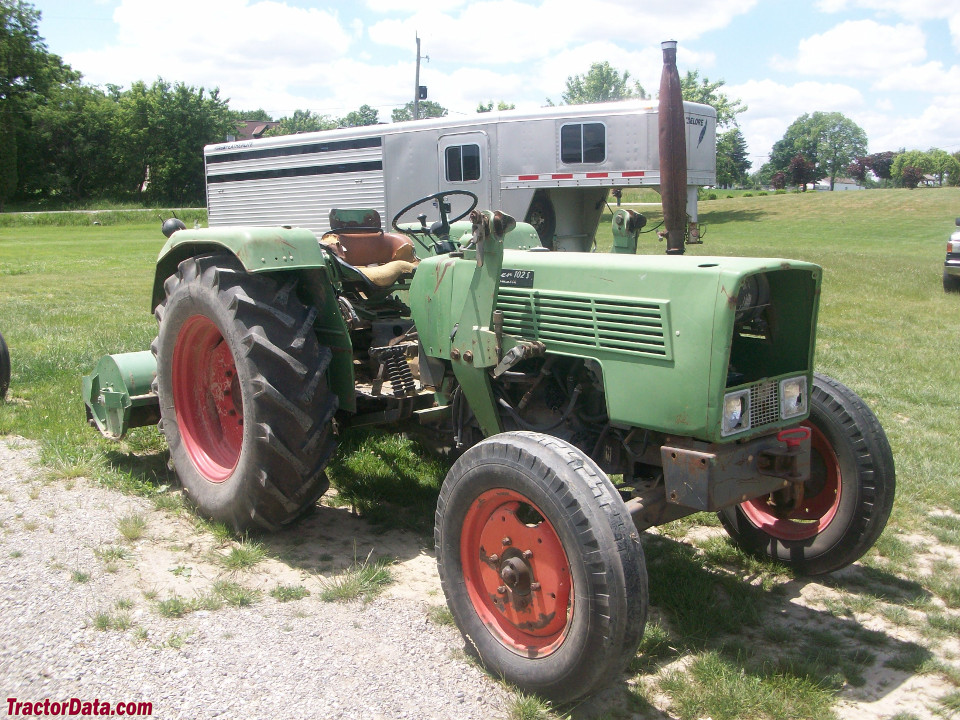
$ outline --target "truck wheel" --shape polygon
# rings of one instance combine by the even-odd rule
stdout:
[[[644,557],[638,533],[617,491],[596,464],[578,449],[556,438],[523,430],[495,435],[465,451],[446,476],[436,511],[435,539],[439,573],[447,602],[468,646],[490,671],[516,685],[557,702],[572,701],[615,679],[640,643],[646,618],[648,595]]]
[[[295,519],[329,488],[324,469],[336,445],[331,420],[338,404],[325,379],[332,352],[319,344],[311,326],[317,311],[308,309],[295,297],[295,279],[282,286],[272,278],[246,273],[239,261],[229,255],[210,255],[186,259],[165,283],[166,298],[156,309],[160,332],[152,347],[158,366],[157,387],[163,428],[173,462],[184,489],[202,513],[241,532],[254,527],[272,530]]]
[[[869,549],[882,532],[891,511],[895,490],[895,472],[893,456],[883,429],[874,414],[852,390],[828,376],[816,374],[810,399],[811,411],[806,425],[812,430],[811,478],[805,485],[803,508],[777,511],[774,496],[763,496],[721,511],[719,515],[723,525],[735,543],[747,551],[771,557],[804,574],[813,575],[835,571],[856,561]]]
[[[9,386],[11,374],[11,369],[9,351],[2,334],[0,334],[0,400],[4,400],[6,396]]]
[[[554,250],[554,237],[556,230],[556,217],[553,205],[548,195],[542,191],[536,191],[526,216],[525,221],[534,227],[538,234],[541,244],[548,249]]]
[[[951,293],[960,292],[960,276],[951,275],[944,271],[942,280],[944,292]]]

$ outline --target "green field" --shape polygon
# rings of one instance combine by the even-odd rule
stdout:
[[[824,266],[816,368],[848,384],[872,406],[889,436],[897,466],[897,498],[889,527],[858,573],[836,584],[846,604],[822,611],[832,627],[819,617],[810,619],[810,637],[795,645],[799,654],[779,652],[784,640],[761,619],[775,610],[792,578],[782,569],[759,565],[715,539],[693,546],[674,542],[694,523],[711,523],[704,516],[674,524],[648,544],[653,615],[641,654],[632,669],[639,679],[633,702],[638,709],[646,708],[646,692],[666,694],[680,717],[822,717],[840,686],[861,682],[871,666],[862,656],[831,650],[826,638],[812,639],[831,630],[860,644],[873,642],[850,617],[864,607],[879,617],[896,616],[926,640],[920,645],[901,643],[888,647],[908,672],[939,672],[955,686],[960,685],[960,670],[937,658],[942,637],[960,632],[960,566],[941,562],[932,573],[920,573],[912,554],[938,545],[960,546],[960,453],[952,441],[960,426],[960,295],[945,295],[940,284],[945,243],[960,212],[960,188],[739,196],[700,202],[706,244],[688,250],[698,255],[748,255],[797,258]],[[142,495],[167,496],[174,481],[166,469],[165,445],[155,427],[134,430],[122,444],[107,443],[85,424],[78,380],[103,353],[148,349],[157,329],[149,304],[154,262],[164,239],[155,224],[53,226],[0,223],[0,328],[10,348],[13,371],[9,398],[0,407],[0,433],[37,439],[51,478],[84,475]],[[341,456],[330,472],[344,499],[373,517],[379,502],[408,508],[401,515],[413,529],[427,529],[444,464],[417,458],[410,443],[380,438],[350,437],[348,447],[363,451]],[[681,678],[659,672],[668,663],[689,653],[694,658]],[[653,232],[640,236],[642,253],[662,253]],[[377,455],[405,456],[398,489],[395,463],[377,463]],[[597,242],[601,250],[611,246],[608,214]],[[726,696],[712,699],[710,688],[720,683]],[[660,219],[649,211],[651,229]]]

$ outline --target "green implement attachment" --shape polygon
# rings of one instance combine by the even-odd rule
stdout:
[[[150,350],[123,354],[107,355],[101,358],[91,374],[81,378],[82,395],[86,406],[88,421],[106,436],[115,439],[123,437],[130,428],[154,424],[159,421],[159,404],[157,395],[152,391],[152,383],[156,376],[156,360]]]

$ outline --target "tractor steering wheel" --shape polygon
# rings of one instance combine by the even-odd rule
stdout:
[[[465,217],[475,209],[478,203],[478,196],[471,192],[460,190],[449,190],[436,193],[417,200],[400,210],[393,218],[391,224],[394,230],[413,234],[433,234],[433,228],[428,229],[424,227],[413,229],[401,229],[398,224],[399,219],[409,211],[418,206],[429,201],[437,201],[440,213],[440,220],[437,228],[439,235],[447,235],[451,224],[458,221]],[[445,201],[445,197],[459,195],[473,199],[470,208],[453,218],[447,218],[447,207]]]

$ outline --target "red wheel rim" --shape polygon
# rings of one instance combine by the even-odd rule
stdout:
[[[573,582],[568,559],[557,533],[540,509],[519,492],[498,488],[485,492],[475,499],[466,513],[461,536],[460,552],[466,588],[475,611],[494,637],[510,650],[531,658],[541,657],[551,654],[563,643],[572,619]]]
[[[789,541],[806,540],[816,536],[826,528],[835,517],[841,499],[842,476],[836,453],[826,436],[812,423],[804,423],[811,431],[811,479],[819,489],[811,497],[805,497],[801,507],[785,516],[776,514],[771,496],[767,495],[743,503],[739,506],[752,524],[770,536],[780,540]]]
[[[242,445],[243,429],[242,403],[234,358],[220,331],[211,320],[203,316],[196,315],[189,318],[181,328],[176,341],[172,365],[172,386],[175,412],[183,445],[198,471],[210,482],[220,483],[230,476],[238,462]]]

